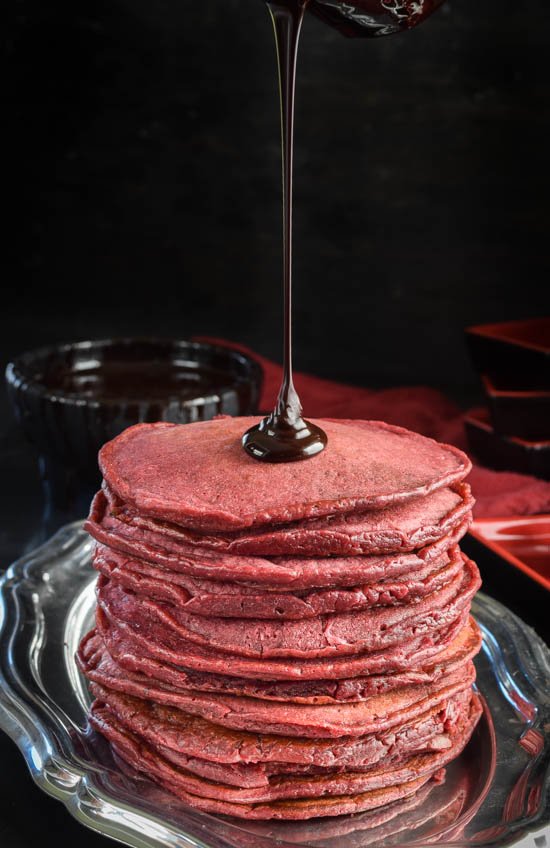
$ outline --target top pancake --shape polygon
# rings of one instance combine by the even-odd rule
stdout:
[[[315,420],[328,435],[328,447],[318,456],[304,462],[275,464],[259,462],[246,454],[241,445],[242,434],[258,420],[249,416],[178,425],[165,423],[141,424],[129,428],[102,448],[99,457],[101,470],[110,490],[121,501],[140,513],[202,531],[228,531],[290,522],[304,519],[380,508],[426,494],[462,480],[472,468],[469,460],[461,451],[398,427],[375,421]]]

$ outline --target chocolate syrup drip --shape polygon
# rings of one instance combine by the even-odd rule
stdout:
[[[292,368],[292,192],[294,99],[297,49],[304,12],[308,0],[268,0],[267,4],[272,17],[276,42],[278,62],[281,111],[283,187],[283,243],[284,259],[283,270],[284,292],[284,343],[283,378],[276,405],[272,413],[244,434],[242,444],[249,455],[259,460],[269,462],[289,462],[310,458],[323,450],[327,442],[326,434],[319,428],[303,419],[301,403],[293,383]]]
[[[301,404],[293,383],[292,372],[292,328],[291,323],[292,267],[292,194],[294,98],[297,49],[302,22],[306,7],[325,22],[349,36],[374,37],[410,29],[423,21],[440,6],[443,0],[344,0],[267,0],[274,27],[278,60],[281,109],[283,182],[284,311],[284,368],[283,379],[275,409],[271,414],[245,433],[242,440],[243,448],[255,459],[270,462],[286,462],[300,460],[314,456],[326,447],[327,435],[319,428],[303,419]]]

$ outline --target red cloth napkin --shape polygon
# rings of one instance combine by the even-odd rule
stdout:
[[[312,417],[356,418],[388,421],[466,450],[467,446],[463,425],[463,414],[458,407],[441,393],[428,387],[416,386],[374,390],[348,385],[297,372],[295,376],[295,384],[307,416]],[[475,517],[502,517],[550,512],[550,483],[531,476],[510,472],[498,472],[474,464],[469,480],[476,500]],[[281,381],[282,367],[238,343],[207,337],[197,339],[237,349],[257,360],[264,370],[264,383],[260,401],[260,409],[267,412],[273,408]]]

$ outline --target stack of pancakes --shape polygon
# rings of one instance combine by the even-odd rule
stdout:
[[[299,819],[366,811],[415,795],[420,788],[444,778],[444,767],[465,747],[480,716],[481,706],[471,687],[475,676],[472,658],[480,648],[480,634],[468,611],[480,582],[477,568],[457,547],[471,520],[472,496],[464,479],[471,466],[459,450],[377,421],[319,421],[329,439],[325,452],[308,461],[275,465],[257,462],[243,452],[239,438],[254,420],[225,418],[188,425],[146,424],[131,428],[103,448],[99,457],[105,485],[94,501],[86,527],[98,542],[93,561],[98,572],[96,628],[82,641],[78,659],[95,697],[90,720],[125,761],[196,808],[254,819]]]

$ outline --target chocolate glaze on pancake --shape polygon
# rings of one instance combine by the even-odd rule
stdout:
[[[283,378],[276,405],[271,414],[247,430],[242,438],[242,444],[248,455],[259,461],[271,463],[293,462],[314,457],[326,448],[328,434],[317,424],[304,420],[300,400],[293,384],[292,363],[292,216],[294,99],[298,43],[304,14],[309,0],[266,0],[273,22],[278,63],[282,146],[283,198],[283,271],[284,317]],[[344,13],[337,4],[328,3],[329,9],[322,1],[311,6],[318,16],[349,33],[380,31],[392,31],[396,19],[402,27],[414,25],[433,10],[433,2],[425,6],[414,2],[414,10],[405,9],[401,2],[393,20],[386,2],[367,4],[367,9],[347,5]],[[434,0],[436,6],[442,0]],[[392,22],[392,27],[388,27],[388,20]]]

